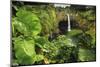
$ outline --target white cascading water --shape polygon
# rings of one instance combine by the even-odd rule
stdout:
[[[68,20],[68,31],[72,31],[71,30],[70,18],[69,14],[67,14]]]

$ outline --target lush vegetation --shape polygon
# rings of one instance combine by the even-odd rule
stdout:
[[[12,5],[12,59],[13,65],[28,65],[45,64],[64,63],[80,62],[85,61],[95,61],[96,59],[96,34],[95,27],[96,29],[95,22],[96,24],[95,7],[93,6],[84,6],[84,7],[72,5],[72,6],[64,8],[60,7],[55,7],[54,4],[49,4],[35,3],[17,2],[13,2]],[[67,24],[66,14],[70,14],[71,26],[71,31],[67,31],[67,28],[65,24],[65,27],[60,27],[62,26],[58,24],[61,22],[65,22]],[[64,30],[61,30],[62,29]]]

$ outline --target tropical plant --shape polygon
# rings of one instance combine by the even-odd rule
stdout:
[[[73,53],[74,55],[73,56],[74,58],[76,58],[76,54],[78,53],[74,54],[74,53],[74,51],[76,51],[77,53],[76,47],[76,45],[72,43],[72,40],[66,36],[65,35],[61,35],[57,37],[57,39],[52,40],[54,41],[48,42],[48,46],[47,44],[44,45],[44,49],[47,51],[44,53],[46,58],[47,58],[49,63],[60,63],[69,62],[73,62],[68,60],[70,60],[72,56],[71,56]],[[77,60],[76,59],[76,61],[77,61]]]
[[[17,63],[24,65],[35,63],[35,61],[38,61],[43,60],[43,56],[41,55],[37,55],[35,51],[35,41],[33,39],[27,38],[27,39],[20,37],[16,37],[18,38],[14,38],[14,46],[15,54],[17,61]]]
[[[41,26],[39,18],[34,14],[31,14],[33,13],[29,11],[24,8],[21,9],[20,8],[16,14],[16,18],[15,16],[12,20],[12,26],[13,36],[14,46],[15,56],[17,60],[17,63],[25,65],[27,64],[31,64],[37,62],[35,61],[39,61],[43,59],[43,56],[41,55],[37,55],[35,51],[35,44],[36,46],[35,42],[33,38],[38,35],[41,31]],[[29,38],[27,38],[28,35]]]
[[[95,25],[95,11],[92,9],[94,8],[87,8],[85,7],[81,9],[78,8],[80,7],[71,6],[67,8],[56,7],[52,4],[44,4],[44,5],[39,3],[31,4],[24,2],[15,2],[13,3],[12,24],[12,49],[13,61],[13,65],[20,65],[43,64],[62,63],[76,62],[85,61],[95,61],[96,57],[96,41],[95,34],[96,36]],[[70,20],[75,20],[77,22],[72,21],[76,24],[76,22],[80,25],[78,25],[78,28],[72,28],[71,26],[71,31],[66,32],[63,34],[61,34],[61,32],[58,26],[60,21],[65,22],[66,26],[65,30],[67,31],[67,18],[65,15],[66,13],[70,13]]]
[[[29,35],[34,36],[40,33],[41,31],[41,27],[42,29],[39,18],[37,17],[39,16],[37,16],[31,12],[26,10],[25,8],[21,8],[21,10],[20,8],[16,14],[17,17],[16,17],[12,19],[12,23],[13,27],[12,25],[13,29],[13,32],[17,30],[17,31],[26,36],[31,36]]]

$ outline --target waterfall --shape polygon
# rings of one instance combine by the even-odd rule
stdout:
[[[68,31],[72,31],[71,30],[70,18],[69,14],[67,14],[68,18]]]

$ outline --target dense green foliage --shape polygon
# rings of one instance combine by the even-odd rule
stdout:
[[[41,55],[37,55],[35,51],[35,43],[33,39],[28,39],[30,38],[25,39],[20,37],[16,38],[15,37],[14,48],[16,54],[15,55],[17,59],[17,61],[18,63],[26,65],[27,64],[31,64],[35,62],[35,61],[39,61],[43,59],[43,56]],[[38,60],[38,58],[39,58],[39,59]],[[26,62],[26,60],[27,60],[27,61]]]
[[[12,24],[13,22],[13,27],[14,27],[16,28],[12,31],[14,32],[14,30],[16,30],[26,36],[32,35],[33,36],[34,36],[41,32],[41,26],[39,18],[34,14],[31,13],[33,12],[28,11],[25,9],[22,8],[20,9],[19,10],[16,14],[18,16],[12,19],[13,20]],[[15,31],[15,33],[16,33],[16,32]]]
[[[23,2],[19,2],[15,3],[13,1],[13,4],[12,9],[13,7],[12,14],[12,44],[13,64],[23,65],[36,64],[43,64],[62,63],[76,62],[87,61],[95,61],[96,59],[96,41],[95,34],[96,36],[95,29],[95,9],[91,8],[85,8],[84,6],[83,10],[78,9],[80,8],[74,9],[73,10],[73,6],[70,6],[71,9],[67,8],[69,7],[64,8],[54,7],[53,4],[44,4],[36,3],[33,5],[28,5]],[[73,22],[72,27],[73,27],[74,24],[78,24],[76,29],[76,27],[75,27],[70,30],[72,31],[67,31],[67,29],[66,28],[66,33],[62,34],[60,33],[63,32],[59,30],[59,25],[60,21],[64,20],[67,23],[68,20],[66,18],[66,13],[71,13],[71,21],[73,20],[77,22]],[[75,6],[74,8],[76,8]],[[15,10],[15,14],[14,12]],[[77,17],[76,15],[77,13]]]
[[[94,56],[95,52],[93,50],[89,49],[80,48],[79,51],[78,56],[79,56],[78,60],[79,58],[79,61],[93,61],[95,58],[95,54]]]

